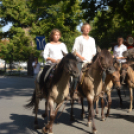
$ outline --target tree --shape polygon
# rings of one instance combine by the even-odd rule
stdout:
[[[84,19],[89,22],[92,23],[93,28],[91,34],[96,39],[97,45],[99,45],[102,47],[106,47],[106,48],[110,46],[110,43],[117,40],[117,37],[121,36],[125,38],[129,35],[134,35],[134,23],[134,14],[133,16],[134,1],[132,0],[128,1],[130,0],[100,0],[102,1],[96,0],[84,0],[82,3],[82,8],[84,11]],[[90,17],[86,16],[89,14],[92,14]]]
[[[30,71],[32,59],[33,55],[39,55],[39,53],[36,49],[35,37],[38,35],[39,36],[45,35],[46,39],[47,42],[48,40],[50,31],[54,28],[59,28],[63,34],[61,40],[64,41],[67,45],[70,50],[73,40],[79,33],[76,29],[76,27],[80,22],[82,15],[82,13],[80,9],[80,0],[76,0],[72,1],[68,0],[39,0],[41,1],[33,0],[1,0],[0,7],[0,13],[1,17],[0,24],[3,26],[10,22],[13,24],[12,28],[7,32],[0,34],[3,36],[1,37],[6,37],[10,38],[10,44],[12,47],[12,51],[13,59],[16,60],[27,60],[29,64],[29,69],[28,74],[31,75],[31,71]]]

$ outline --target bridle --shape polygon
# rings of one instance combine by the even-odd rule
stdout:
[[[100,56],[98,56],[99,65],[101,69],[100,76],[104,70],[105,71],[114,72],[109,70],[108,71],[108,67],[107,64],[102,64],[100,61]],[[106,68],[105,68],[101,65],[106,65]]]

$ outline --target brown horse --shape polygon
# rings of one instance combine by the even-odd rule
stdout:
[[[111,105],[112,101],[111,97],[111,93],[113,85],[114,85],[114,88],[117,89],[119,97],[120,97],[120,104],[122,104],[122,100],[120,94],[120,90],[121,86],[120,81],[120,73],[117,69],[114,73],[113,71],[113,74],[107,74],[106,79],[104,84],[103,82],[103,85],[102,90],[105,91],[103,92],[107,94],[108,98],[108,104],[107,108],[108,106],[106,117],[110,116],[109,115]],[[99,97],[96,101],[96,115],[98,115],[98,105]],[[102,112],[103,114],[104,107],[102,107]],[[104,117],[102,117],[102,120],[104,120]]]
[[[115,70],[113,66],[113,60],[112,56],[109,51],[105,50],[103,50],[97,54],[93,59],[93,63],[91,64],[90,64],[89,68],[85,73],[84,77],[83,78],[83,82],[78,84],[77,91],[78,89],[78,95],[83,98],[86,97],[88,102],[89,106],[88,127],[92,121],[92,125],[93,133],[96,133],[96,129],[94,121],[94,101],[97,97],[101,95],[102,91],[102,72],[103,70],[107,70],[109,73],[113,73]],[[72,120],[73,118],[73,103],[72,101],[71,108],[71,112],[70,116]],[[104,101],[102,98],[102,107],[104,107]],[[101,115],[104,116],[104,115],[105,114]]]
[[[111,93],[113,85],[114,85],[114,88],[117,89],[118,94],[120,99],[120,105],[122,104],[122,100],[120,92],[121,85],[120,82],[120,66],[118,62],[116,61],[115,60],[114,65],[115,71],[112,73],[111,74],[107,73],[105,81],[103,84],[102,89],[103,92],[107,94],[108,98],[108,103],[107,107],[108,107],[106,116],[107,118],[109,114],[112,101],[111,97]],[[97,115],[99,114],[98,109],[99,96],[96,101],[96,115]],[[103,107],[101,113],[103,113],[104,108]],[[104,117],[100,118],[103,120],[104,120]]]
[[[121,76],[123,80],[122,82],[123,84],[126,77],[126,81],[128,85],[130,93],[130,106],[128,112],[131,112],[133,107],[133,95],[134,81],[134,71],[129,64],[126,63],[122,65],[121,70]]]
[[[57,66],[56,70],[55,70],[53,78],[52,77],[51,87],[49,90],[47,89],[43,89],[46,90],[47,90],[47,95],[45,91],[42,98],[45,98],[46,100],[46,111],[48,111],[48,106],[50,109],[50,120],[47,124],[42,130],[44,134],[48,132],[51,133],[52,133],[52,126],[57,114],[59,108],[60,108],[66,97],[68,97],[69,91],[69,82],[70,76],[78,77],[79,73],[79,71],[77,67],[77,60],[74,54],[70,53],[66,55],[65,55],[58,65]],[[38,92],[42,89],[39,89],[40,87],[38,82],[36,80],[36,87],[35,89],[32,97],[30,103],[29,102],[26,106],[26,108],[32,108],[34,105],[35,113],[35,127],[38,128],[38,124],[37,117],[38,107],[40,98],[38,96]],[[58,104],[57,105],[54,111],[54,103]]]

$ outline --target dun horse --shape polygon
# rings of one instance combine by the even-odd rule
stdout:
[[[111,74],[112,73],[107,73],[105,81],[103,84],[102,91],[107,94],[108,98],[108,106],[107,106],[108,108],[106,116],[107,118],[109,114],[112,101],[111,96],[112,87],[114,86],[115,89],[117,89],[117,92],[119,96],[120,100],[120,105],[122,105],[122,100],[120,90],[121,86],[120,81],[120,66],[118,62],[116,61],[115,60],[114,65],[115,71]],[[99,96],[96,101],[96,115],[98,115],[99,111],[98,113],[98,108]],[[103,112],[104,106],[102,109],[102,114]],[[104,120],[104,117],[102,117],[102,120]]]
[[[130,65],[126,63],[122,65],[121,72],[121,76],[123,80],[122,83],[124,83],[125,78],[128,85],[130,93],[130,106],[128,112],[131,112],[133,107],[133,95],[134,81],[134,71],[130,66]]]
[[[45,91],[44,96],[43,96],[46,100],[47,104],[46,102],[47,107],[49,106],[50,110],[50,121],[48,123],[42,130],[44,134],[48,132],[51,133],[52,133],[52,126],[57,114],[58,110],[61,106],[66,97],[68,97],[69,91],[69,82],[70,76],[78,77],[79,73],[79,71],[77,67],[77,60],[74,54],[70,53],[66,55],[65,55],[61,61],[57,66],[56,70],[55,70],[53,78],[51,84],[51,89],[44,89]],[[34,105],[35,113],[35,122],[34,122],[36,127],[38,127],[37,115],[39,102],[40,98],[38,96],[38,92],[42,89],[39,89],[39,85],[37,81],[36,83],[36,87],[35,89],[30,103],[25,106],[28,108],[32,108]],[[54,103],[58,104],[57,105],[55,111],[54,108]],[[46,110],[47,111],[49,109],[46,109]],[[46,93],[47,90],[47,95]]]
[[[94,121],[94,101],[96,98],[97,97],[101,95],[102,91],[102,72],[103,70],[107,70],[109,73],[113,73],[115,70],[113,66],[113,59],[111,53],[106,50],[102,50],[101,52],[96,55],[93,59],[93,63],[91,64],[90,64],[89,68],[85,73],[83,80],[83,82],[78,84],[77,91],[78,89],[78,95],[83,98],[86,97],[89,105],[89,109],[88,114],[89,112],[88,121],[88,127],[92,122],[92,127],[93,133],[96,133],[96,129]],[[73,118],[73,104],[72,102],[71,109],[71,118]],[[102,106],[104,106],[104,101],[102,98]]]
[[[111,93],[113,85],[114,85],[114,88],[117,89],[118,94],[120,98],[120,106],[122,103],[122,101],[120,93],[121,84],[120,83],[120,70],[116,70],[118,69],[116,68],[115,67],[116,71],[111,74],[107,74],[105,81],[103,84],[102,91],[107,94],[108,98],[108,104],[107,108],[108,106],[106,117],[110,116],[109,115],[111,104],[112,102]],[[98,108],[99,96],[96,101],[96,115],[98,115]],[[102,111],[101,112],[103,116],[104,111],[103,113],[104,107],[102,107]],[[100,119],[104,120],[106,118],[103,117]]]

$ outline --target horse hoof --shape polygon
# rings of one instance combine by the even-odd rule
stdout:
[[[99,114],[94,115],[97,117],[99,117]]]
[[[128,112],[129,113],[133,110],[131,109],[129,109]]]
[[[47,129],[46,131],[45,127],[42,128],[42,133],[45,134],[47,134]],[[49,134],[50,134],[50,133],[49,132]]]
[[[48,116],[45,114],[46,113],[42,114],[42,118],[44,118],[44,119]]]
[[[93,130],[93,134],[96,134],[97,132],[97,130]]]
[[[106,111],[108,108],[106,105],[105,107]]]
[[[105,118],[103,117],[102,116],[101,121],[105,121]]]
[[[89,128],[91,126],[92,122],[88,122],[87,125]]]

